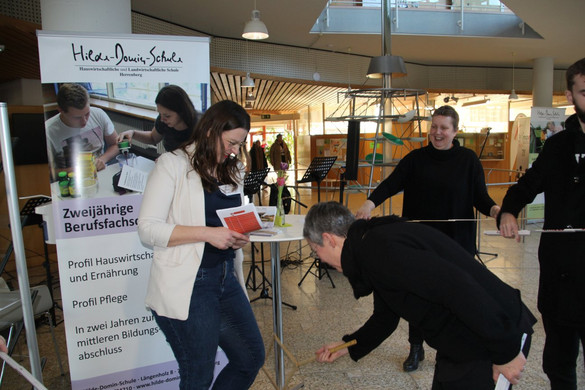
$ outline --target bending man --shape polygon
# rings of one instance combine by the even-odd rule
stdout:
[[[517,383],[522,376],[535,318],[521,301],[520,292],[500,280],[451,238],[433,228],[420,224],[406,222],[395,216],[356,221],[348,209],[336,202],[316,204],[307,214],[304,227],[304,235],[320,259],[343,273],[349,280],[357,299],[373,293],[374,311],[371,317],[359,330],[343,337],[341,341],[324,346],[316,352],[318,361],[331,362],[348,353],[356,361],[369,353],[394,332],[401,317],[420,328],[428,344],[438,351],[432,390],[453,389],[493,390],[495,381],[501,372],[513,385]],[[327,350],[352,339],[357,339],[357,345],[332,353]],[[521,346],[524,333],[528,335],[522,352]]]

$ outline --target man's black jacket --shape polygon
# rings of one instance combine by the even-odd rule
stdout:
[[[357,339],[357,345],[349,348],[351,359],[358,360],[375,348],[393,332],[402,318],[423,331],[425,341],[441,355],[455,362],[490,359],[494,364],[504,364],[514,359],[519,352],[523,333],[532,334],[532,325],[537,321],[521,301],[520,292],[503,282],[476,260],[452,239],[437,230],[422,224],[404,222],[395,217],[382,217],[368,221],[358,220],[351,226],[344,244],[341,261],[344,275],[348,277],[357,298],[374,293],[374,314],[356,333],[344,336],[344,340]]]

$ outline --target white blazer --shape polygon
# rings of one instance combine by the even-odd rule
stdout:
[[[154,255],[151,267],[145,303],[159,315],[181,320],[187,320],[190,302],[196,275],[200,266],[204,248],[204,242],[199,242],[168,247],[168,243],[175,225],[198,226],[205,226],[204,189],[199,175],[193,171],[189,162],[189,156],[181,150],[161,154],[149,176],[144,193],[138,223],[138,230],[141,241],[146,245],[153,247]],[[234,266],[240,283],[246,293],[242,266],[243,258],[242,249],[236,251]],[[241,169],[238,189],[243,202],[243,169]]]

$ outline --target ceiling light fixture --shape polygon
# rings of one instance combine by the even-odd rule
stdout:
[[[245,102],[250,102],[255,100],[255,97],[253,93],[252,89],[249,89],[249,91],[246,96],[245,100],[247,101]]]
[[[398,77],[403,77],[407,75],[407,73],[403,58],[399,56],[385,55],[381,56],[373,57],[370,61],[367,73],[367,77],[372,78],[381,78],[385,75],[390,75],[395,78]]]
[[[255,87],[254,80],[250,77],[250,73],[248,72],[241,85],[241,88],[253,88]]]
[[[243,38],[256,40],[265,39],[269,37],[268,31],[266,26],[260,19],[260,11],[256,9],[256,1],[254,1],[254,9],[251,13],[251,19],[245,25],[242,35]]]
[[[381,40],[382,54],[383,55],[371,58],[367,73],[367,78],[384,78],[384,76],[399,77],[403,77],[407,75],[407,73],[403,58],[399,56],[395,56],[391,55],[391,30],[390,26],[389,13],[387,8],[388,4],[386,0],[383,0],[381,10]],[[387,83],[385,79],[384,84]]]
[[[245,109],[252,109],[253,107],[252,102],[250,101],[246,101],[245,104]]]
[[[514,100],[518,99],[518,95],[516,93],[514,84],[515,68],[515,53],[512,53],[513,59],[512,78],[512,89],[510,94],[508,98],[510,100]]]
[[[254,88],[255,86],[253,79],[250,77],[250,73],[248,71],[245,78],[241,84],[241,88]],[[246,69],[249,69],[248,58],[248,40],[246,40]]]
[[[311,58],[312,56],[314,63],[314,72],[312,75],[312,79],[315,81],[320,81],[321,77],[320,73],[318,72],[317,59],[315,55],[311,56],[311,47],[309,47],[308,50],[308,56],[306,57]],[[314,43],[311,45],[312,46]]]

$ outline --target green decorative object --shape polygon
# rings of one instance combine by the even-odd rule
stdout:
[[[383,155],[379,153],[376,153],[374,163],[382,163],[383,161]],[[365,158],[366,162],[371,163],[374,155],[374,153],[371,153],[365,156]]]
[[[391,134],[386,132],[382,132],[382,135],[391,143],[395,145],[404,145],[403,141],[399,138]]]
[[[274,226],[281,227],[282,227],[286,226],[285,215],[286,215],[283,204],[282,199],[282,194],[284,186],[277,186],[278,190],[277,204],[276,208],[276,212]]]

